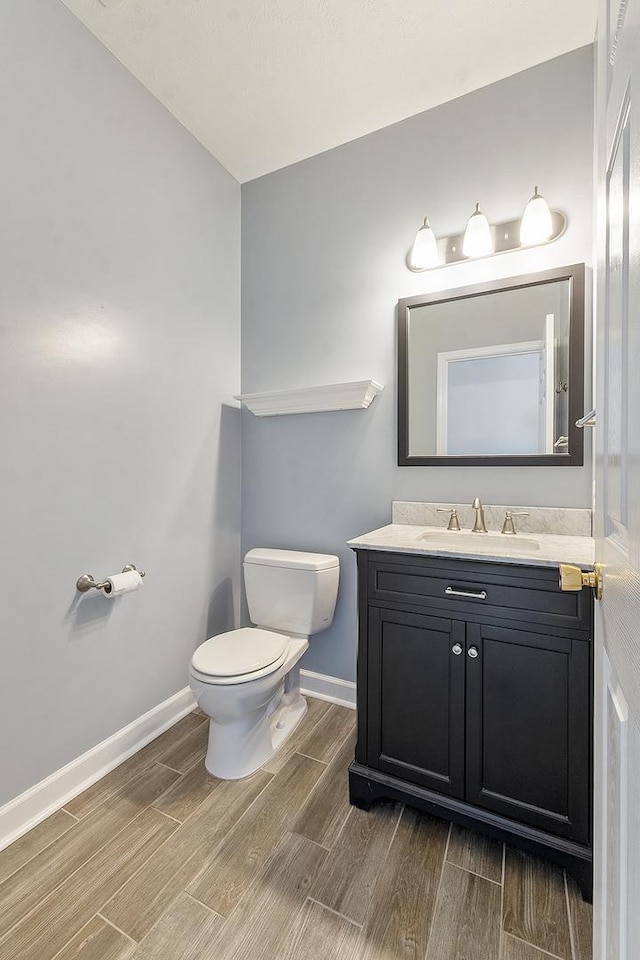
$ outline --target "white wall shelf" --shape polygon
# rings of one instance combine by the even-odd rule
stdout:
[[[256,416],[275,416],[291,414],[309,413],[368,408],[376,395],[384,389],[383,385],[373,380],[362,380],[349,382],[291,389],[238,395],[234,398],[242,403]]]

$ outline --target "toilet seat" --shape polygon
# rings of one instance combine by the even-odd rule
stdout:
[[[274,673],[284,662],[287,656],[290,637],[280,634],[252,627],[239,629],[220,634],[209,639],[196,649],[191,662],[191,674],[203,682],[218,685],[244,683]]]

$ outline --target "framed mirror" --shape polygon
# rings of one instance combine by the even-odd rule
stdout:
[[[581,264],[525,276],[400,300],[398,306],[398,460],[400,466],[461,465],[579,466],[583,464],[583,431],[574,425],[584,412],[584,376],[585,267]]]

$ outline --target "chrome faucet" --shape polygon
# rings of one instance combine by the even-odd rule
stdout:
[[[450,514],[447,529],[449,531],[457,531],[461,530],[457,510],[456,508],[444,508],[438,507],[435,512],[448,513]]]
[[[519,511],[506,510],[505,516],[501,533],[507,535],[516,535],[517,532],[513,522],[513,517],[528,517],[530,513]]]
[[[474,525],[471,532],[478,533],[488,533],[485,521],[484,510],[482,503],[479,497],[476,497],[473,502],[472,507],[475,512],[475,518]]]

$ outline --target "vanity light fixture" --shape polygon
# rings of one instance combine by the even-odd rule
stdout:
[[[545,198],[538,193],[538,188],[536,185],[534,194],[528,202],[524,211],[520,228],[520,241],[522,245],[534,245],[548,241],[553,232],[553,226],[550,208]]]
[[[475,210],[469,218],[465,232],[463,243],[463,255],[468,258],[482,257],[490,255],[493,251],[493,243],[490,226],[484,213],[480,212],[479,203],[476,203]]]
[[[527,203],[522,218],[498,223],[490,224],[477,203],[463,233],[436,238],[427,217],[418,231],[406,258],[406,266],[413,272],[422,272],[451,264],[550,243],[559,238],[565,231],[567,222],[563,213],[557,210],[551,210],[546,200],[535,187],[534,194]]]
[[[413,270],[424,270],[438,266],[441,262],[438,250],[437,241],[434,233],[430,226],[428,217],[425,217],[423,224],[419,229],[417,233],[409,255],[409,261],[410,265]]]

